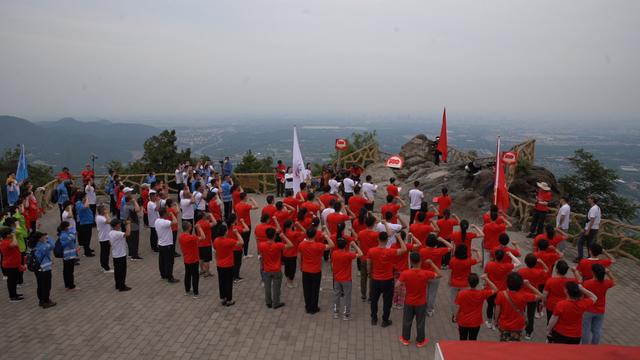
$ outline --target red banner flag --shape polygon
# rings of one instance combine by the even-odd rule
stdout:
[[[496,162],[496,173],[494,185],[494,203],[500,211],[505,212],[507,211],[510,205],[510,200],[508,190],[506,184],[506,179],[504,171],[504,167],[500,150],[500,138],[499,136],[497,141]]]
[[[445,107],[443,114],[441,129],[439,140],[437,147],[437,149],[442,155],[441,154],[442,161],[446,163],[447,161],[447,155],[448,147],[447,134],[446,113],[446,109]]]

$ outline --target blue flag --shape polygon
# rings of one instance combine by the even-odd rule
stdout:
[[[27,179],[29,175],[28,172],[27,162],[26,158],[24,145],[21,146],[21,151],[20,155],[16,172],[16,181],[21,182]]]

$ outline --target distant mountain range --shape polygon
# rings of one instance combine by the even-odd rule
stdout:
[[[86,122],[79,121],[72,118],[64,118],[56,121],[38,122],[37,123],[13,116],[0,116],[0,147],[2,151],[14,147],[18,144],[24,144],[27,151],[28,161],[46,164],[53,167],[56,172],[64,166],[69,167],[73,172],[77,172],[89,162],[92,153],[97,155],[96,170],[101,173],[106,171],[104,163],[113,160],[128,162],[141,155],[144,141],[149,137],[158,134],[161,130],[152,126],[136,124],[116,123],[106,120]]]

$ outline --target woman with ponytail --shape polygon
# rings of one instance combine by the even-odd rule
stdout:
[[[456,247],[463,244],[466,246],[467,253],[467,257],[471,259],[472,247],[472,240],[477,237],[481,237],[484,236],[481,228],[474,224],[470,224],[467,220],[461,220],[459,226],[460,230],[452,232],[450,239]],[[470,227],[476,231],[468,231]],[[466,281],[466,277],[464,280]]]
[[[587,309],[583,316],[583,326],[581,344],[598,344],[601,336],[604,319],[606,303],[606,294],[609,289],[616,285],[616,281],[608,268],[606,268],[600,264],[594,263],[592,267],[594,278],[585,281],[583,286],[597,296],[597,300],[594,305]]]

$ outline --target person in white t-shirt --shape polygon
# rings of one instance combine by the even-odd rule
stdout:
[[[374,202],[378,186],[372,183],[372,177],[371,175],[367,175],[364,183],[362,183],[361,189],[363,194],[366,199],[370,201],[370,203],[365,206],[369,211],[373,211],[374,207]]]
[[[147,213],[150,232],[150,246],[153,252],[158,252],[158,238],[157,233],[155,229],[155,221],[159,216],[158,211],[160,207],[160,200],[156,191],[151,189],[149,192],[149,200],[147,204]]]
[[[196,213],[202,213],[202,214],[206,211],[206,207],[207,201],[206,202],[207,191],[205,186],[201,181],[193,195],[194,203],[194,209]],[[194,212],[194,219],[196,216]]]
[[[598,199],[593,196],[589,196],[587,199],[590,206],[587,216],[587,221],[585,225],[584,230],[579,239],[577,244],[578,248],[578,256],[575,260],[575,262],[579,262],[583,257],[583,248],[586,242],[587,249],[590,249],[592,244],[597,237],[601,220],[601,210],[598,204]]]
[[[96,227],[97,227],[98,239],[100,246],[100,262],[102,269],[103,273],[113,273],[113,270],[111,270],[109,264],[110,242],[110,238],[109,234],[112,229],[110,224],[111,218],[109,213],[109,209],[105,205],[101,204],[97,208],[98,213],[95,217]]]
[[[70,224],[68,230],[74,232],[75,234],[76,230],[76,223],[73,212],[73,208],[74,204],[69,201],[68,201],[63,204],[64,208],[63,207],[64,211],[62,213],[61,217],[61,221],[65,221],[69,223]]]
[[[94,185],[94,181],[93,178],[89,178],[87,184],[85,187],[85,191],[89,206],[94,216],[94,226],[95,224],[95,217],[97,214],[96,203],[97,205],[96,193]]]
[[[559,202],[560,204],[556,218],[556,228],[561,230],[566,233],[569,229],[570,221],[571,209],[567,197],[561,197]]]
[[[410,224],[413,224],[415,217],[417,212],[419,212],[422,206],[424,195],[422,191],[418,189],[420,182],[418,181],[414,181],[414,188],[409,191],[410,207]]]
[[[174,251],[173,235],[171,226],[177,224],[177,220],[175,216],[165,208],[161,208],[159,211],[159,216],[155,221],[154,226],[156,230],[158,237],[159,263],[159,267],[161,278],[168,281],[170,283],[175,283],[179,281],[173,277],[174,255]],[[170,214],[171,220],[164,219],[165,217]]]
[[[193,204],[196,202],[193,196],[185,186],[185,188],[182,193],[180,200],[180,208],[182,215],[182,221],[189,221],[193,223],[193,221],[195,214],[195,210]]]
[[[121,232],[122,222],[117,219],[111,219],[111,225],[112,230],[109,233],[109,240],[111,248],[111,253],[113,260],[114,270],[115,288],[122,292],[131,290],[131,288],[126,285],[127,259],[127,244],[126,237],[130,236],[131,228],[131,221],[126,219],[126,228],[125,232]]]
[[[390,213],[385,214],[386,218],[377,223],[374,230],[380,232],[386,232],[388,235],[388,241],[385,248],[390,248],[396,241],[395,235],[401,231],[405,227],[404,223],[400,217],[398,217],[400,224],[391,223],[391,220],[394,214]]]
[[[354,192],[354,187],[356,183],[350,176],[348,176],[343,179],[342,184],[343,182],[344,203],[347,204],[350,197],[353,196]]]
[[[337,195],[339,191],[340,182],[336,180],[335,176],[334,176],[328,181],[328,185],[330,188],[329,194]]]
[[[174,173],[175,175],[175,181],[178,187],[181,187],[184,181],[183,174],[183,164],[179,164],[176,169]]]

